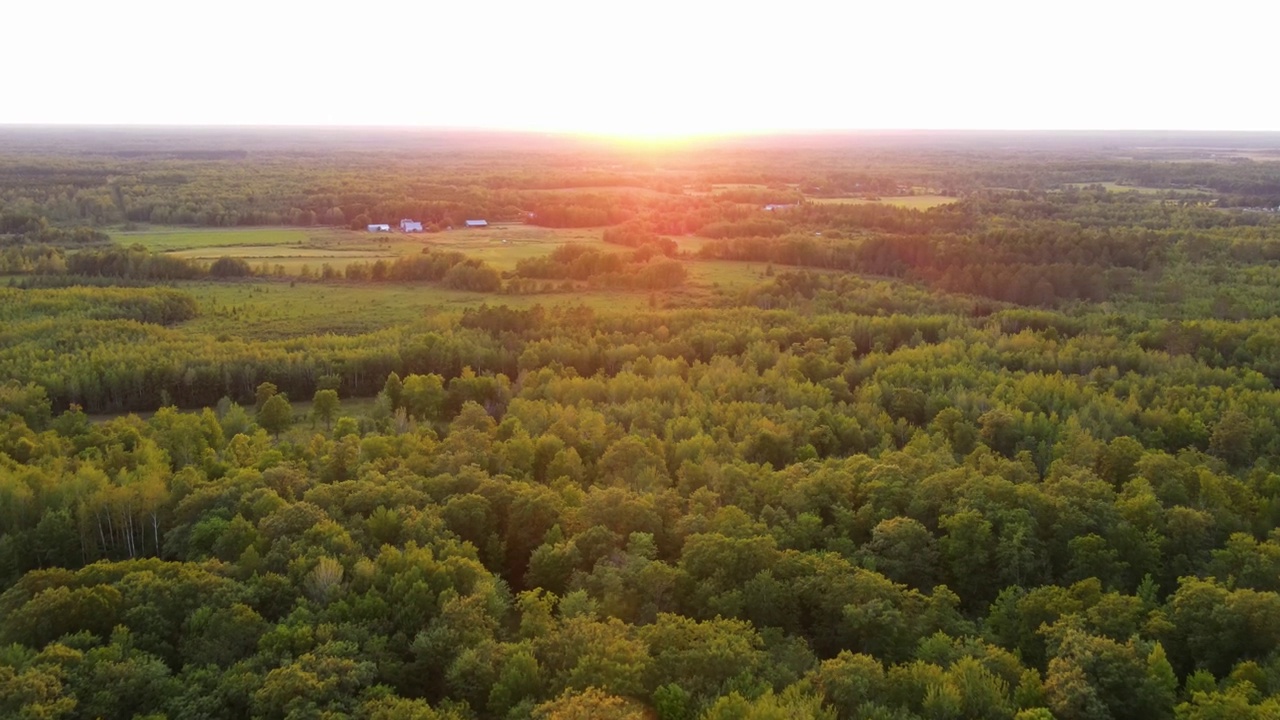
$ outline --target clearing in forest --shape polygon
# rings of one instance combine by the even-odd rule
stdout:
[[[910,196],[882,196],[878,199],[872,199],[857,197],[808,197],[805,201],[817,204],[876,204],[891,205],[906,208],[924,210],[957,202],[958,198],[940,195],[912,195]]]

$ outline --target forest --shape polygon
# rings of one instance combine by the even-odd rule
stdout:
[[[538,139],[329,138],[5,130],[0,147],[0,718],[562,720],[835,719],[1194,720],[1280,717],[1280,139],[1145,139],[790,139],[657,151]],[[339,242],[362,242],[357,225],[421,217],[431,229],[376,258],[297,266],[245,250],[236,226],[325,226]],[[596,239],[541,246],[457,239],[471,216],[547,229],[582,228]],[[216,238],[212,261],[135,242],[154,226]],[[315,291],[326,308],[369,307],[368,327],[341,333],[315,318]],[[431,297],[412,317],[378,314],[366,298],[399,291]]]

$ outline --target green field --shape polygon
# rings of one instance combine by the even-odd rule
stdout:
[[[483,230],[457,230],[422,236],[422,240],[415,241],[419,248],[423,242],[433,247],[463,252],[470,256],[483,260],[499,270],[512,270],[520,259],[548,255],[555,247],[569,243],[588,243],[596,245],[603,251],[630,252],[630,248],[602,243],[603,228],[548,228],[519,224],[495,224]]]
[[[159,227],[143,230],[110,232],[112,240],[123,245],[139,244],[153,251],[188,250],[213,247],[305,245],[336,240],[365,234],[337,228],[293,228],[271,227],[237,228],[194,228]]]
[[[1067,183],[1064,187],[1083,188],[1092,185],[1100,185],[1110,192],[1117,192],[1121,193],[1134,192],[1145,194],[1163,194],[1172,192],[1196,194],[1211,194],[1211,191],[1199,189],[1185,188],[1161,188],[1123,184],[1112,181],[1104,182],[1082,183]]]
[[[276,338],[328,333],[357,334],[414,321],[441,310],[459,310],[487,303],[522,308],[537,305],[584,305],[597,309],[624,309],[645,307],[650,297],[648,292],[587,289],[579,292],[507,295],[452,290],[432,284],[330,282],[313,283],[263,279],[232,282],[199,281],[179,283],[175,286],[194,295],[200,307],[200,316],[182,326],[190,331],[237,337]],[[690,272],[697,283],[733,283],[732,273],[708,263],[705,269]]]
[[[817,204],[881,204],[913,209],[924,210],[957,202],[959,198],[939,195],[913,195],[909,196],[883,196],[876,200],[858,197],[836,197],[832,198],[816,197],[808,197],[805,201]]]
[[[629,249],[602,243],[602,228],[555,229],[514,223],[507,224],[496,223],[485,229],[461,229],[429,234],[371,233],[333,228],[289,228],[161,229],[112,233],[113,240],[125,245],[139,244],[151,250],[170,253],[180,257],[208,262],[227,256],[242,258],[256,267],[265,262],[271,266],[282,265],[289,275],[299,275],[304,265],[316,272],[325,263],[340,269],[353,262],[369,262],[422,252],[427,247],[460,251],[487,262],[499,270],[512,270],[519,260],[548,254],[557,246],[572,242],[596,243],[604,250],[622,252]]]
[[[641,308],[650,303],[650,292],[589,288],[573,292],[523,295],[489,294],[454,290],[427,283],[294,282],[289,279],[260,279],[225,282],[197,281],[176,284],[196,297],[202,314],[183,326],[191,331],[233,337],[278,338],[320,333],[356,334],[417,320],[437,311],[473,307],[485,303],[525,307],[536,305],[586,305],[596,309]],[[240,257],[254,266],[283,266],[289,276],[298,276],[305,267],[315,274],[326,263],[340,270],[351,262],[369,262],[422,252],[426,248],[457,251],[486,262],[501,271],[512,271],[520,260],[549,254],[555,247],[568,243],[589,243],[606,252],[630,253],[632,248],[602,243],[602,228],[553,229],[516,223],[496,224],[482,230],[458,229],[434,234],[375,234],[339,229],[238,228],[234,229],[164,229],[114,233],[113,238],[122,243],[136,243],[180,257],[208,262],[224,256]],[[686,261],[689,278],[684,288],[660,295],[664,304],[697,302],[719,289],[729,290],[761,281],[766,264],[723,261]],[[681,248],[696,251],[699,238],[680,238]]]
[[[696,261],[685,261],[685,267],[689,274],[689,283],[695,286],[710,287],[718,287],[722,289],[733,289],[756,284],[764,280],[768,263],[758,262],[741,262],[725,260],[700,260]]]

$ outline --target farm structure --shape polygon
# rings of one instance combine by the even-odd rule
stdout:
[[[389,224],[370,224],[366,227],[368,232],[390,232],[391,228]]]
[[[465,225],[469,228],[485,228],[489,226],[487,220],[479,219],[470,219],[465,221]]]
[[[423,232],[423,224],[419,221],[408,219],[402,219],[399,224],[401,232],[409,233],[416,232]]]

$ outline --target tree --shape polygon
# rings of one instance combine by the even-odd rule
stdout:
[[[277,387],[274,383],[268,382],[263,382],[258,385],[255,391],[255,410],[260,413],[264,405],[267,400],[279,392]]]
[[[532,717],[536,720],[645,720],[649,717],[643,705],[616,695],[612,695],[595,688],[588,688],[581,691],[566,690],[560,697],[538,706],[534,711]]]
[[[397,373],[393,372],[388,375],[383,390],[390,402],[393,410],[401,407],[402,400],[403,384],[400,377]]]
[[[283,394],[275,394],[266,399],[258,415],[258,423],[267,431],[277,437],[293,423],[293,409]]]
[[[446,396],[442,377],[436,374],[420,375],[408,375],[404,381],[402,393],[403,404],[410,416],[422,420],[438,420]]]
[[[1221,418],[1214,428],[1210,441],[1210,452],[1236,466],[1242,465],[1251,459],[1253,427],[1248,415],[1237,410],[1228,410]]]
[[[934,537],[922,524],[911,518],[897,517],[882,521],[872,530],[872,540],[862,548],[870,567],[895,581],[926,590],[932,588],[936,581],[938,562],[938,553]]]
[[[254,273],[248,262],[241,258],[226,256],[222,256],[213,262],[209,268],[209,274],[214,277],[226,278],[229,277],[246,277]]]
[[[324,421],[327,429],[331,428],[333,419],[340,407],[340,402],[336,390],[325,389],[316,391],[313,400],[312,412],[315,417]]]

